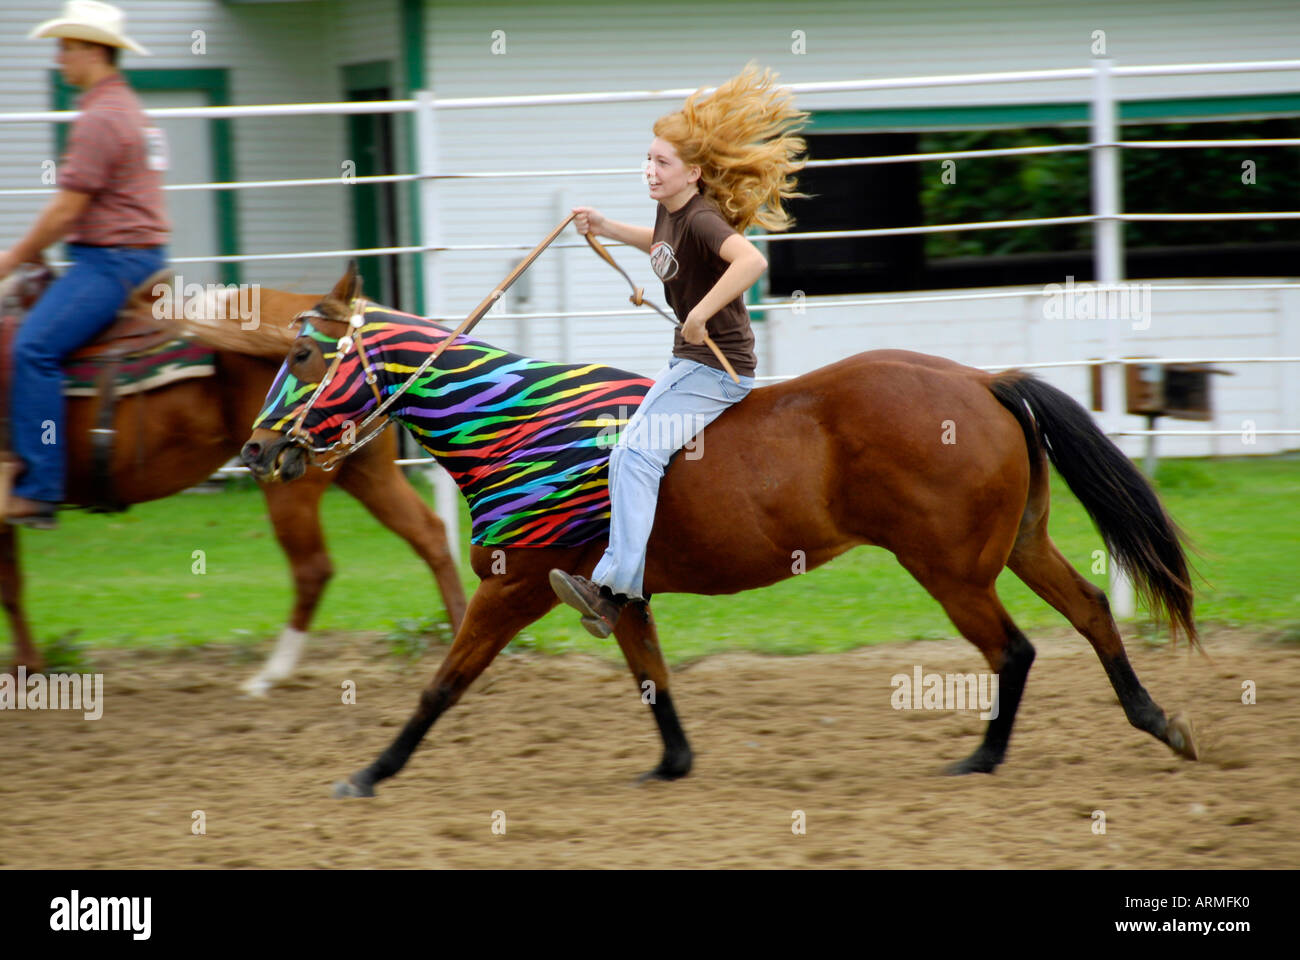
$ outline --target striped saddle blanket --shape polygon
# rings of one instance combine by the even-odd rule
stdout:
[[[142,352],[129,355],[118,361],[115,378],[115,391],[118,396],[129,395],[155,389],[185,379],[215,375],[215,356],[212,351],[188,339],[177,338]],[[91,359],[74,358],[64,365],[63,392],[65,396],[95,396],[99,394],[99,379],[104,363]]]

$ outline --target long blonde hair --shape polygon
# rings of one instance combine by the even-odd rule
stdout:
[[[792,94],[775,86],[776,75],[769,68],[760,73],[752,62],[740,73],[706,96],[702,89],[689,96],[681,110],[660,118],[653,126],[654,135],[672,144],[685,166],[700,166],[702,191],[716,203],[725,219],[739,232],[755,224],[772,231],[785,230],[794,222],[781,205],[784,199],[805,196],[797,192],[794,174],[803,167],[804,139],[793,134],[809,115],[794,108]]]

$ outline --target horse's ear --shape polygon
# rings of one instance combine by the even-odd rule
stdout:
[[[357,260],[354,258],[349,261],[346,272],[330,293],[330,298],[346,305],[350,304],[359,291],[360,283]]]

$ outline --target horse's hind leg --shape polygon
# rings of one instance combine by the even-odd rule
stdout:
[[[657,631],[648,603],[640,602],[628,605],[616,625],[614,633],[636,682],[642,701],[649,704],[663,740],[664,751],[658,767],[640,777],[642,781],[651,779],[670,780],[685,776],[692,767],[692,753],[677,716],[669,688],[669,676],[657,639]]]
[[[1032,527],[1021,533],[1007,564],[1035,593],[1066,617],[1075,628],[1089,640],[1100,659],[1130,723],[1159,739],[1180,755],[1195,760],[1198,755],[1189,723],[1182,715],[1167,719],[1164,711],[1155,703],[1139,681],[1129,661],[1104,592],[1086,579],[1066,561],[1047,534],[1045,513]]]
[[[295,588],[295,600],[289,621],[282,630],[272,654],[259,672],[242,684],[241,689],[252,696],[262,696],[276,683],[291,676],[297,664],[309,626],[321,596],[333,573],[319,518],[319,500],[332,478],[322,474],[310,473],[294,485],[271,483],[262,485],[276,536],[289,561]]]
[[[26,667],[28,673],[39,673],[44,667],[43,660],[33,641],[22,605],[22,581],[18,555],[17,534],[13,526],[0,522],[0,593],[9,623],[15,649],[14,667]]]
[[[952,579],[934,577],[912,570],[913,574],[941,604],[957,629],[983,653],[989,665],[998,675],[997,696],[983,742],[969,757],[948,766],[944,771],[950,774],[991,773],[1004,759],[1029,670],[1035,658],[1035,649],[1003,608],[992,583],[981,586]]]
[[[463,622],[454,643],[420,698],[416,711],[390,746],[369,766],[335,785],[334,792],[337,797],[373,797],[375,784],[399,772],[437,718],[456,703],[471,684],[521,629],[540,617],[558,603],[546,577],[546,570],[557,563],[548,551],[513,551],[506,561],[510,573],[485,578],[472,597]]]

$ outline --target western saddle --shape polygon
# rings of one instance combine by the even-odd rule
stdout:
[[[170,284],[172,277],[165,269],[152,276],[133,292],[112,323],[91,341],[69,355],[64,363],[91,361],[100,368],[96,379],[98,407],[91,434],[95,477],[96,502],[89,507],[94,512],[119,512],[127,508],[115,496],[111,471],[115,436],[114,421],[118,367],[122,362],[161,346],[178,336],[174,329],[154,316],[155,286],[161,283]],[[0,512],[4,509],[20,464],[11,451],[9,398],[12,373],[14,339],[23,320],[52,282],[53,274],[43,262],[22,264],[16,272],[11,288],[0,304]]]

